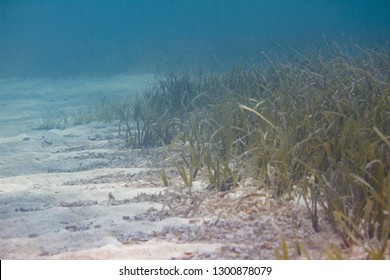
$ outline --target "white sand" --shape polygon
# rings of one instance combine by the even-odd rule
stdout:
[[[164,192],[164,188],[157,187],[161,182],[156,182],[154,186],[144,180],[136,181],[130,186],[125,182],[135,174],[149,171],[147,159],[139,156],[128,168],[110,167],[115,158],[127,153],[131,158],[131,151],[118,151],[117,127],[107,124],[93,124],[76,126],[65,129],[35,130],[43,109],[47,107],[64,111],[76,111],[86,105],[86,98],[93,96],[100,98],[104,96],[127,96],[131,94],[139,93],[153,81],[153,75],[141,75],[137,76],[120,76],[103,79],[75,80],[0,80],[0,259],[74,258],[91,259],[118,258],[145,259],[164,259],[178,257],[187,250],[211,249],[210,245],[195,244],[187,245],[178,245],[165,242],[156,244],[151,241],[145,244],[133,246],[125,245],[120,242],[130,242],[132,236],[139,237],[171,225],[188,224],[188,219],[174,217],[156,221],[151,217],[146,216],[133,220],[136,215],[161,209],[164,205],[154,201],[136,202],[128,202],[139,193],[151,194]],[[138,162],[145,167],[136,167]],[[114,200],[109,198],[110,193],[114,196]],[[147,184],[151,187],[140,188]]]

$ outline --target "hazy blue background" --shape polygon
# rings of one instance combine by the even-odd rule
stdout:
[[[247,62],[260,56],[260,51],[269,51],[277,48],[277,43],[290,47],[299,48],[313,44],[319,46],[324,43],[322,34],[330,41],[335,40],[342,44],[352,39],[360,44],[390,41],[390,1],[369,0],[365,1],[357,0],[306,0],[181,0],[89,1],[85,0],[75,1],[70,0],[48,1],[14,1],[0,0],[0,77],[30,77],[41,76],[62,77],[108,75],[123,73],[137,73],[174,70],[187,70],[203,66],[209,69],[216,69],[221,66]]]

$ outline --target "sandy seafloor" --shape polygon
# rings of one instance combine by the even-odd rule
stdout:
[[[243,181],[240,187],[228,193],[207,190],[207,181],[197,177],[191,192],[184,188],[174,168],[166,167],[170,185],[165,188],[159,174],[163,165],[164,148],[132,149],[124,148],[117,123],[92,123],[72,126],[62,129],[37,130],[39,121],[45,108],[66,112],[74,112],[86,106],[86,99],[90,97],[117,96],[126,96],[130,93],[139,93],[153,82],[154,75],[123,76],[105,78],[58,80],[0,80],[0,259],[275,259],[274,250],[281,247],[279,229],[283,234],[289,247],[290,258],[299,259],[309,257],[315,259],[327,258],[324,250],[335,244],[342,248],[340,239],[335,235],[326,221],[320,218],[320,232],[316,233],[312,228],[310,218],[304,206],[294,201],[276,200],[259,191],[249,178]],[[365,258],[361,248],[344,248],[343,252],[347,258]],[[305,254],[299,255],[294,246],[296,239],[304,246]]]

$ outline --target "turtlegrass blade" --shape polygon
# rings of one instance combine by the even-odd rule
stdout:
[[[382,205],[385,206],[386,204],[384,200],[377,191],[374,190],[372,186],[368,183],[361,177],[356,174],[352,173],[351,174],[351,175],[354,179],[360,183],[360,185],[365,187],[365,188],[375,199],[377,201]]]
[[[379,136],[388,146],[389,147],[390,147],[390,143],[386,136],[376,127],[373,127],[373,129]]]
[[[353,224],[347,216],[343,213],[339,211],[334,211],[333,215],[334,215],[335,220],[340,227],[341,227],[343,231],[355,244],[359,244],[359,242],[357,238],[356,239],[356,234],[352,231],[358,232],[358,229]],[[350,224],[353,229],[353,231],[348,227],[347,223]]]
[[[191,185],[191,183],[186,173],[186,172],[185,168],[182,165],[178,165],[176,166],[179,173],[183,181],[183,182],[186,187],[190,187]]]
[[[263,120],[269,125],[276,130],[277,130],[277,127],[270,121],[261,114],[255,110],[245,105],[241,104],[239,106],[240,109],[244,109],[249,111],[253,113],[259,117]]]
[[[174,138],[168,146],[167,149],[169,151],[171,151],[176,143],[185,135],[184,132],[179,132]]]
[[[272,225],[276,230],[279,234],[282,248],[282,256],[280,253],[278,249],[274,249],[274,251],[276,259],[281,260],[281,259],[286,260],[290,259],[289,258],[287,243],[283,233],[281,229],[273,222],[272,221]]]

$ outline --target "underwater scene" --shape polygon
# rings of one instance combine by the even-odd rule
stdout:
[[[76,259],[193,260],[248,259],[253,260],[390,259],[390,1],[337,0],[84,0],[1,0],[0,5],[0,259]]]

